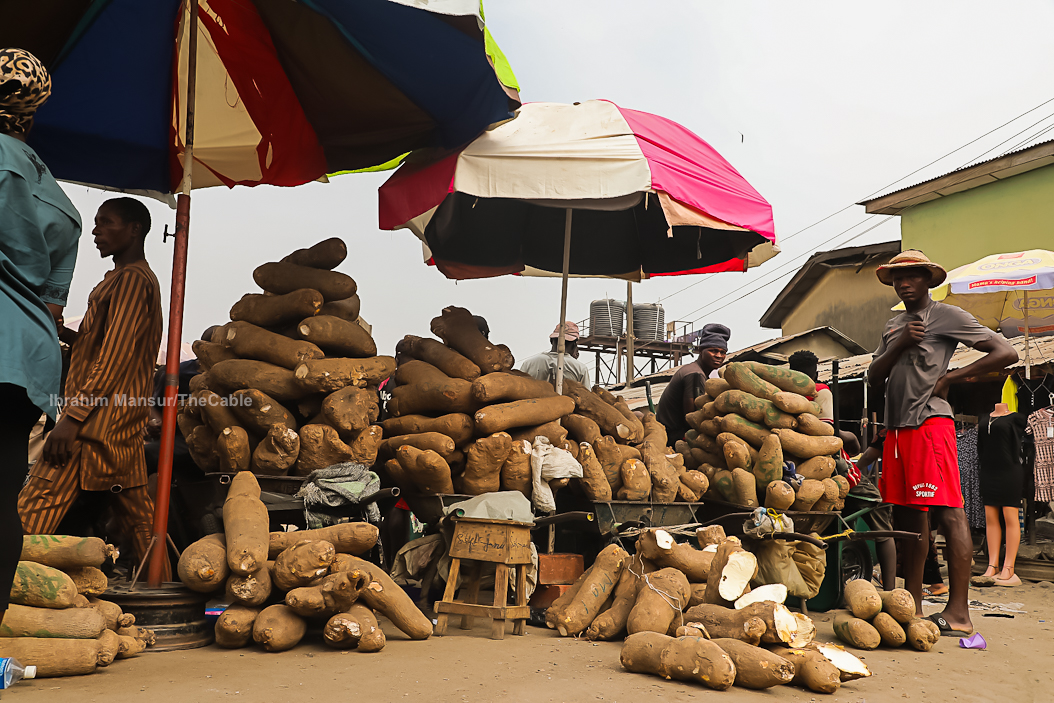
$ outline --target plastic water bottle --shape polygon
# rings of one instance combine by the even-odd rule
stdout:
[[[37,667],[32,665],[23,667],[18,660],[11,658],[0,658],[0,689],[6,689],[11,687],[11,685],[23,679],[30,679],[35,678]]]

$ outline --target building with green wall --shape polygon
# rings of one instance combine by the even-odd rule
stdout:
[[[992,254],[1035,249],[1054,249],[1054,141],[1042,143],[911,186],[861,203],[868,213],[901,216],[902,249],[918,249],[949,270]]]

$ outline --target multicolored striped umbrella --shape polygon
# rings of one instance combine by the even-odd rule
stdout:
[[[377,167],[419,147],[455,148],[471,140],[493,122],[508,118],[518,104],[514,76],[486,30],[479,0],[197,0],[197,62],[194,119],[194,187],[271,184],[290,187],[322,178],[328,173]],[[0,0],[0,46],[15,46],[34,52],[48,67],[53,79],[53,95],[38,113],[29,141],[58,179],[135,192],[172,193],[181,190],[187,121],[189,14],[181,0]]]
[[[609,101],[596,100],[575,104],[533,103],[522,106],[513,120],[492,128],[463,149],[431,164],[405,164],[380,188],[380,228],[387,229],[410,228],[427,246],[433,263],[450,279],[478,278],[512,273],[529,275],[612,276],[634,280],[652,276],[744,270],[777,254],[771,206],[713,147],[679,124],[651,114],[622,108]],[[565,227],[571,221],[569,262],[563,262]]]

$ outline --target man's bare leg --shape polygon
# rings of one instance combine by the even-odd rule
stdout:
[[[884,590],[888,591],[896,588],[896,558],[897,560],[895,541],[892,539],[876,540],[876,551],[878,556],[881,569],[881,577]]]
[[[947,607],[941,614],[953,629],[969,632],[973,631],[969,610],[969,584],[973,547],[971,536],[964,509],[948,507],[930,507],[946,538],[948,547],[947,558],[949,573],[949,597]]]
[[[905,588],[910,592],[916,603],[916,617],[922,617],[922,585],[924,567],[928,552],[929,538],[929,521],[927,512],[905,506],[893,505],[895,528],[905,531],[918,533],[922,536],[920,540],[906,540],[902,541],[903,555],[902,563],[905,581]]]

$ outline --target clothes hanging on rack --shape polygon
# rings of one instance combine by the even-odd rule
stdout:
[[[1017,395],[1018,389],[1018,385],[1015,379],[1015,375],[1011,374],[1006,379],[1002,388],[1001,397],[1001,402],[1007,405],[1011,412],[1018,412],[1018,400]]]
[[[1030,379],[1026,379],[1018,372],[1015,379],[1018,386],[1017,395],[1017,412],[1021,412],[1027,416],[1042,408],[1054,405],[1054,375],[1048,374]]]
[[[980,491],[979,478],[977,429],[974,425],[959,428],[956,434],[960,473],[960,479],[966,515],[969,525],[976,529],[985,529],[985,513]]]
[[[1025,469],[1022,453],[1023,440],[1028,418],[1019,412],[1000,416],[985,415],[980,418],[977,429],[977,448],[981,494],[984,506],[1019,507],[1023,497],[1025,482]]]
[[[1046,407],[1031,414],[1028,419],[1026,433],[1032,437],[1035,447],[1034,473],[1035,481],[1035,499],[1038,503],[1054,500],[1054,408]]]

